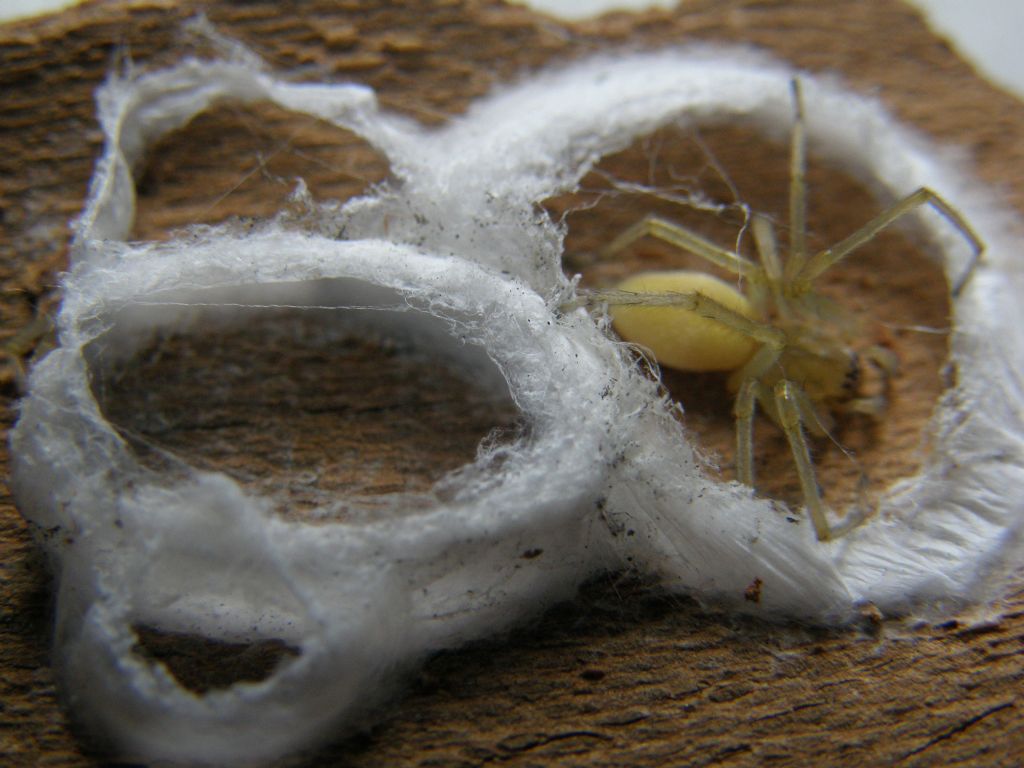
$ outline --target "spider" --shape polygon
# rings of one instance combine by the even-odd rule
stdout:
[[[852,514],[835,527],[828,522],[806,435],[827,436],[837,414],[860,413],[878,418],[887,406],[884,395],[864,396],[859,391],[865,364],[874,365],[887,383],[898,363],[894,353],[877,345],[860,354],[854,351],[855,329],[843,320],[843,312],[814,290],[816,279],[885,229],[924,204],[930,205],[958,230],[973,251],[966,271],[950,288],[956,298],[971,275],[983,251],[983,243],[959,212],[932,190],[922,187],[897,201],[840,242],[815,253],[807,250],[804,109],[799,80],[790,83],[795,113],[790,142],[789,224],[790,234],[788,254],[780,255],[771,221],[763,215],[753,214],[751,228],[758,257],[756,261],[721,247],[667,219],[651,214],[627,229],[605,249],[609,255],[619,254],[644,236],[659,239],[735,275],[743,290],[706,272],[684,270],[640,273],[628,278],[611,291],[595,291],[594,298],[608,305],[614,329],[624,340],[649,350],[660,365],[687,372],[728,371],[727,387],[734,396],[733,414],[736,426],[736,472],[738,481],[753,487],[753,418],[758,407],[782,429],[791,451],[806,507],[819,542],[837,538],[862,522],[865,516]]]

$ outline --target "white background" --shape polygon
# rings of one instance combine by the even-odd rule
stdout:
[[[949,39],[955,47],[992,81],[1024,98],[1024,0],[904,0],[923,10],[929,17],[934,29]],[[581,18],[615,8],[640,7],[659,5],[665,7],[673,5],[675,0],[516,0],[553,14],[569,18]],[[32,14],[54,11],[74,4],[76,0],[0,0],[0,22]]]

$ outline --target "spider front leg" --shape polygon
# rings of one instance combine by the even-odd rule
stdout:
[[[861,353],[861,358],[865,361],[881,375],[881,392],[873,395],[851,398],[845,402],[832,406],[835,410],[844,413],[865,415],[877,420],[888,408],[892,382],[899,368],[899,359],[893,351],[878,345],[874,345]]]
[[[828,541],[839,537],[863,522],[863,516],[850,514],[844,522],[833,527],[828,522],[804,430],[801,404],[807,398],[794,382],[783,379],[776,383],[773,393],[778,422],[786,437],[795,463],[806,507],[819,541]]]
[[[973,272],[984,249],[983,242],[964,218],[956,209],[931,189],[922,187],[893,204],[847,237],[830,248],[820,251],[808,260],[797,277],[796,282],[808,289],[814,279],[855,250],[873,239],[882,231],[924,204],[929,204],[958,230],[971,247],[972,255],[965,272],[951,285],[951,293],[955,298],[963,288]]]
[[[802,424],[798,399],[795,390],[796,385],[786,380],[780,380],[774,388],[774,400],[779,418],[779,423],[787,439],[793,456],[807,509],[819,541],[826,541],[832,539],[832,531],[827,520]]]

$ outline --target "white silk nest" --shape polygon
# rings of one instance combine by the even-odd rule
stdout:
[[[538,212],[538,202],[572,188],[599,159],[662,126],[742,116],[777,134],[789,126],[791,68],[744,50],[701,49],[595,58],[534,75],[483,100],[443,130],[430,130],[378,110],[372,91],[360,86],[289,84],[264,72],[250,60],[186,61],[169,70],[112,77],[97,96],[107,144],[76,231],[58,324],[59,346],[34,368],[11,441],[18,508],[37,529],[58,573],[56,657],[65,691],[79,713],[137,759],[221,765],[268,760],[304,745],[380,700],[392,675],[430,652],[494,632],[572,594],[582,579],[629,563],[677,590],[767,616],[843,623],[868,601],[887,614],[961,606],[998,594],[998,572],[1018,554],[1024,462],[1021,379],[1023,315],[1014,219],[944,153],[894,122],[878,104],[801,72],[812,151],[839,161],[891,198],[930,185],[962,212],[988,244],[983,263],[956,303],[952,348],[960,383],[935,407],[929,457],[921,472],[889,489],[877,518],[836,542],[819,544],[807,522],[794,526],[775,503],[705,476],[668,403],[602,325],[581,309],[564,312],[576,290],[560,268],[561,230]],[[226,475],[200,471],[166,476],[144,467],[98,405],[89,378],[136,355],[157,330],[186,329],[211,304],[229,310],[265,306],[332,307],[358,326],[402,337],[510,396],[529,428],[520,441],[449,476],[433,504],[365,520],[306,523],[285,520]],[[161,244],[125,242],[134,216],[134,170],[153,142],[224,99],[266,100],[353,130],[388,158],[394,180],[361,198],[319,208],[323,232],[346,231],[343,241],[270,221],[243,235],[224,227]],[[281,640],[299,651],[264,680],[196,696],[162,667],[136,654],[133,626],[235,641]],[[919,216],[951,279],[960,274],[969,255],[961,237],[936,215]],[[759,578],[761,603],[743,602],[744,589]]]

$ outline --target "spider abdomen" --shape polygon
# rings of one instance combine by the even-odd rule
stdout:
[[[748,336],[715,320],[699,315],[698,311],[677,306],[620,304],[610,307],[613,324],[621,338],[649,349],[660,365],[680,370],[698,372],[735,370],[749,360],[759,344]],[[704,296],[748,319],[755,319],[757,314],[748,299],[730,284],[704,272],[678,270],[641,273],[628,278],[616,287],[619,291],[640,294],[678,294],[682,296]]]

